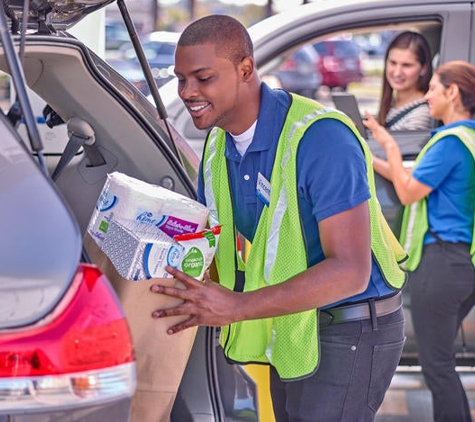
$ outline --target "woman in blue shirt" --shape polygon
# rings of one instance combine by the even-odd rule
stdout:
[[[431,117],[442,121],[444,125],[433,132],[431,139],[419,155],[412,173],[408,172],[403,166],[400,152],[395,139],[366,112],[368,119],[365,124],[372,132],[375,139],[386,150],[387,160],[373,164],[375,171],[393,182],[398,197],[406,207],[402,230],[403,242],[409,255],[411,311],[422,371],[433,398],[434,421],[472,421],[464,388],[455,369],[455,340],[462,321],[475,303],[475,275],[474,262],[475,242],[473,238],[475,206],[475,122],[473,118],[475,111],[475,67],[465,62],[457,61],[443,64],[434,73],[425,98],[429,105]],[[409,223],[411,209],[415,210],[413,224]],[[416,242],[418,231],[420,242]],[[415,203],[417,207],[409,207]]]

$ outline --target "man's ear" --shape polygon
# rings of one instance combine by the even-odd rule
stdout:
[[[240,75],[242,75],[243,81],[246,81],[252,78],[254,72],[255,64],[253,58],[248,56],[249,57],[246,57],[240,62],[239,67]]]

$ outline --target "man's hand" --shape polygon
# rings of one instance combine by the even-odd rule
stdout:
[[[156,284],[151,287],[152,292],[166,295],[182,299],[183,303],[174,307],[156,310],[152,315],[153,318],[161,318],[169,316],[185,315],[189,315],[188,319],[168,329],[167,333],[172,334],[194,326],[220,326],[227,325],[238,320],[238,312],[239,308],[238,304],[239,294],[221,286],[210,278],[209,273],[205,272],[203,281],[199,281],[172,267],[166,267],[166,271],[185,285],[186,289],[182,289],[174,287],[168,287]]]

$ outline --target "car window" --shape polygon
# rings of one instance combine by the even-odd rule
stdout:
[[[9,206],[0,207],[0,230],[3,239],[9,240],[0,244],[0,320],[0,328],[26,325],[35,322],[56,304],[76,271],[81,245],[81,236],[76,222],[48,178],[43,174],[30,153],[13,129],[11,123],[3,112],[3,106],[0,110],[0,126],[2,135],[0,139],[0,166],[2,173],[0,180],[0,202]],[[19,295],[13,287],[19,283],[23,284],[23,294]],[[34,203],[34,212],[29,211]]]
[[[373,114],[377,113],[379,107],[386,49],[394,36],[401,31],[410,30],[421,32],[429,41],[434,62],[436,61],[440,50],[441,22],[437,21],[431,21],[410,22],[393,26],[373,26],[365,28],[346,29],[342,32],[329,33],[309,40],[303,44],[290,46],[266,63],[260,65],[260,70],[264,69],[264,80],[271,81],[273,86],[279,86],[302,95],[314,98],[328,106],[334,106],[330,93],[336,91],[345,91],[355,95],[362,115],[366,110]],[[306,54],[306,60],[302,60],[309,46],[317,53],[311,59]],[[313,76],[309,74],[309,63],[312,59],[314,63],[312,69]]]

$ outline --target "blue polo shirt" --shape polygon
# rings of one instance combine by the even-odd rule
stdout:
[[[297,156],[297,176],[298,198],[308,255],[308,265],[311,266],[325,259],[320,240],[318,226],[319,221],[354,207],[370,198],[364,154],[359,142],[351,130],[344,124],[334,119],[321,119],[310,126],[300,141]],[[230,182],[236,225],[240,233],[252,243],[262,209],[265,205],[256,194],[256,184],[259,172],[269,181],[274,163],[275,152],[291,99],[287,92],[270,88],[263,82],[260,108],[254,137],[244,156],[239,155],[231,136],[227,133],[225,153],[228,163]],[[363,293],[339,302],[357,301],[373,297],[384,296],[394,291],[386,285],[376,264],[373,259],[372,274],[367,290]],[[198,200],[206,205],[201,171],[198,186]]]
[[[468,149],[456,136],[448,135],[438,141],[428,149],[412,173],[413,177],[420,182],[432,188],[432,192],[429,194],[427,202],[429,229],[445,241],[455,243],[460,242],[471,243],[473,234],[475,197],[475,162],[471,153]],[[438,132],[463,125],[475,130],[475,120],[464,120],[442,126],[433,131],[433,135]],[[429,234],[425,235],[424,245],[436,242],[435,238]]]

